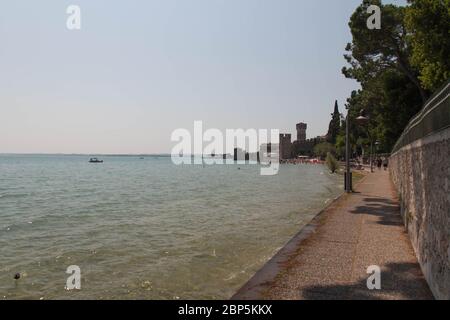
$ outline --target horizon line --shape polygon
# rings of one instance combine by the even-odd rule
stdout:
[[[52,155],[73,156],[127,156],[169,156],[172,154],[168,153],[61,153],[39,152],[0,152],[0,155]]]

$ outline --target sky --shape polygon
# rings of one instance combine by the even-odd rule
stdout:
[[[192,132],[194,121],[201,120],[205,129],[278,129],[282,132],[295,134],[295,123],[307,122],[309,138],[326,134],[335,99],[343,113],[345,100],[359,84],[342,76],[341,70],[345,63],[343,56],[346,43],[352,41],[347,21],[361,0],[141,0],[73,0],[69,1],[55,0],[26,1],[17,0],[1,2],[0,20],[0,153],[97,153],[132,154],[169,153],[175,143],[170,140],[172,131],[183,127]],[[65,11],[69,5],[78,5],[81,10],[81,30],[67,30],[66,23],[69,16]],[[400,5],[405,1],[392,1]]]

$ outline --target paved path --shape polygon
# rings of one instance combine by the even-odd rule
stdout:
[[[412,299],[432,299],[433,297],[424,279],[401,219],[397,200],[387,172],[378,171],[368,175],[357,185],[355,194],[342,196],[317,217],[304,229],[261,270],[235,295],[233,299]],[[367,268],[372,265],[381,266],[381,290],[367,290]]]

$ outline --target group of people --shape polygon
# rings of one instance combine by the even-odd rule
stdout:
[[[387,170],[388,166],[388,158],[386,157],[382,158],[378,157],[376,160],[376,163],[379,170],[381,170],[382,165],[383,166],[385,171]]]

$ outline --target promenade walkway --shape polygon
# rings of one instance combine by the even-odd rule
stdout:
[[[387,171],[378,171],[367,175],[355,188],[355,194],[344,195],[333,203],[319,215],[290,242],[232,298],[235,299],[364,299],[434,299],[424,279],[401,219],[398,202]],[[381,268],[381,290],[368,290],[367,285],[367,268],[375,264]]]

